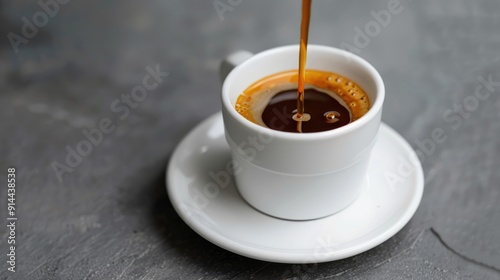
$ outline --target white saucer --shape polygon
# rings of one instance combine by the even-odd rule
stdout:
[[[266,215],[249,206],[239,195],[232,182],[226,188],[218,188],[209,174],[225,170],[231,158],[225,139],[221,112],[217,113],[194,128],[180,143],[171,158],[167,171],[167,188],[170,199],[179,216],[195,231],[210,242],[237,254],[260,260],[284,263],[316,263],[343,259],[366,251],[382,243],[398,232],[411,219],[419,204],[422,196],[424,184],[422,168],[411,146],[396,132],[383,123],[380,129],[379,138],[373,150],[369,171],[367,188],[355,202],[343,211],[322,219],[307,221],[291,221],[274,218]],[[409,168],[408,162],[414,165]]]

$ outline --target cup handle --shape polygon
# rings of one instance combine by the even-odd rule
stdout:
[[[244,50],[240,50],[233,53],[228,56],[221,62],[219,70],[220,78],[223,83],[225,79],[226,79],[227,75],[238,65],[242,63],[254,55],[254,54],[248,51]]]

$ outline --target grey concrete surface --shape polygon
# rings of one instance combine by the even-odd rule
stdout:
[[[386,10],[394,4],[393,0],[359,1],[314,1],[310,42],[332,46],[349,45],[378,69],[385,81],[387,92],[383,121],[397,130],[419,151],[426,177],[425,191],[421,205],[410,223],[390,240],[367,252],[341,261],[314,265],[288,265],[263,262],[239,256],[213,245],[192,231],[173,210],[165,191],[165,167],[174,147],[193,126],[220,109],[219,98],[218,64],[221,58],[235,50],[244,49],[256,52],[276,46],[298,43],[300,1],[285,0],[155,1],[94,1],[60,0],[45,22],[37,1],[0,1],[0,8],[0,145],[0,217],[7,225],[7,167],[15,167],[17,179],[16,194],[16,273],[7,270],[7,226],[0,226],[0,279],[500,279],[500,17],[500,1],[432,0],[413,1],[402,0],[386,26],[370,27],[374,12]],[[109,119],[114,128],[84,157],[59,178],[53,167],[54,162],[65,163],[69,148],[74,150],[85,137],[82,131],[98,127],[103,119]],[[168,75],[126,114],[120,95],[130,93],[149,72],[145,68],[157,66]],[[23,35],[23,17],[32,23],[34,14],[40,27]],[[357,27],[363,30],[368,25],[371,35],[361,44],[356,45]],[[443,143],[430,142],[435,128],[447,137]],[[220,17],[213,3],[231,5]],[[13,48],[11,32],[18,35]]]

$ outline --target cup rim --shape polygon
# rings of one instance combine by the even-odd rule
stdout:
[[[244,68],[253,62],[253,60],[265,57],[272,56],[277,53],[285,51],[296,50],[300,46],[296,44],[294,45],[289,45],[272,48],[258,53],[242,63],[236,66],[229,74],[223,82],[222,91],[222,104],[233,119],[247,128],[255,131],[260,134],[270,134],[274,137],[289,140],[297,140],[301,141],[308,140],[315,140],[340,136],[360,128],[372,120],[382,108],[385,97],[385,87],[382,79],[379,73],[372,65],[362,58],[357,55],[338,48],[320,45],[308,44],[308,52],[315,51],[326,51],[336,55],[340,55],[354,61],[366,70],[369,75],[373,77],[375,84],[377,93],[375,102],[371,105],[367,113],[357,120],[339,128],[326,131],[306,133],[297,133],[274,130],[270,128],[261,126],[250,121],[237,112],[230,100],[229,91],[232,81],[239,73]]]

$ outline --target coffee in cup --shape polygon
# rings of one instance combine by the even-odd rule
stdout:
[[[339,74],[331,72],[307,69],[306,73],[304,101],[307,120],[302,121],[301,132],[305,133],[325,131],[341,127],[362,117],[370,108],[369,98],[363,89],[355,82]],[[294,118],[297,106],[297,85],[298,77],[297,70],[291,70],[270,75],[258,80],[242,92],[236,100],[235,110],[248,120],[258,125],[276,130],[288,132],[297,132],[297,122]]]

